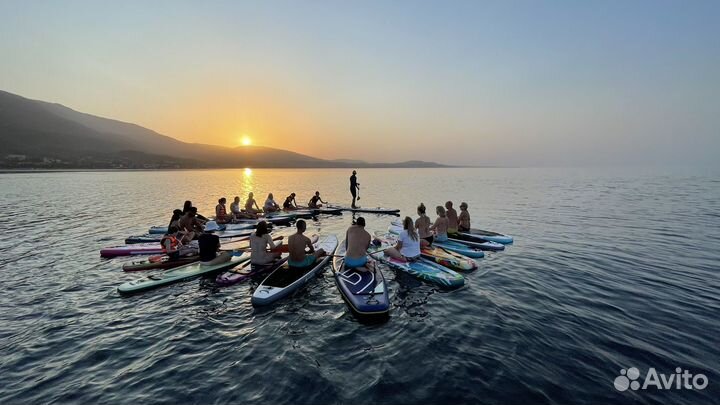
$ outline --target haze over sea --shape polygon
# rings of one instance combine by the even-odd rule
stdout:
[[[361,205],[394,207],[411,216],[420,201],[431,207],[448,200],[469,202],[473,226],[514,235],[516,241],[503,252],[488,253],[460,290],[445,291],[382,266],[391,290],[392,309],[388,322],[377,325],[359,324],[339,295],[329,269],[296,295],[268,308],[254,309],[249,302],[254,283],[218,288],[211,279],[195,279],[127,298],[117,295],[118,284],[145,274],[127,274],[119,268],[126,259],[104,260],[97,254],[101,247],[122,244],[126,236],[145,233],[150,225],[165,225],[172,210],[189,198],[207,216],[220,196],[244,198],[252,190],[260,201],[271,191],[278,200],[294,190],[303,204],[316,189],[333,203],[348,204],[348,170],[248,170],[0,174],[0,204],[5,234],[0,240],[3,293],[0,297],[0,404],[72,403],[257,403],[364,403],[617,404],[652,403],[698,404],[720,403],[720,324],[720,182],[717,170],[683,169],[497,169],[361,169]],[[710,383],[705,390],[615,390],[613,380],[628,366],[670,374],[678,367],[706,375]],[[309,232],[342,234],[353,218],[348,214],[311,221]],[[365,215],[370,231],[383,231],[394,217]]]

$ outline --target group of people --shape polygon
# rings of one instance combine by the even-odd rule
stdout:
[[[172,256],[179,255],[190,241],[197,238],[201,263],[215,264],[230,260],[231,252],[220,252],[220,238],[213,233],[221,228],[218,224],[230,223],[240,219],[256,219],[262,214],[285,210],[289,211],[299,209],[295,199],[296,193],[288,194],[281,206],[276,202],[272,193],[268,195],[261,209],[252,192],[250,192],[242,210],[240,206],[240,198],[236,196],[230,206],[229,213],[226,208],[227,198],[220,198],[215,208],[216,220],[211,221],[199,214],[191,201],[186,201],[182,210],[175,209],[166,233],[160,242],[167,253]],[[448,234],[470,231],[470,217],[467,203],[461,202],[459,214],[455,209],[452,201],[447,201],[444,206],[436,206],[437,217],[434,222],[427,216],[425,204],[421,203],[417,208],[418,219],[414,220],[409,217],[404,217],[402,230],[395,245],[385,250],[385,255],[402,260],[415,260],[420,256],[422,247],[431,246],[435,241],[443,242],[448,240]],[[307,267],[327,252],[314,249],[312,240],[304,235],[307,223],[299,219],[296,223],[297,232],[289,237],[287,245],[282,244],[282,236],[277,244],[270,235],[268,224],[264,221],[258,222],[256,229],[250,237],[251,264],[266,265],[278,260],[283,252],[287,252],[289,256],[288,262],[291,267]],[[346,245],[345,266],[352,268],[364,267],[367,262],[367,252],[374,238],[365,230],[365,219],[359,216],[348,229],[346,233]],[[352,203],[353,209],[359,197],[359,185],[354,170],[350,179],[350,190],[353,198]],[[317,190],[307,204],[308,208],[320,208],[325,203]]]
[[[422,202],[417,208],[418,217],[415,221],[407,215],[402,222],[403,228],[395,245],[384,250],[384,255],[400,260],[414,261],[420,257],[422,248],[431,246],[435,241],[439,242],[448,241],[448,234],[469,231],[471,226],[467,203],[463,202],[460,205],[460,214],[453,207],[453,201],[449,201],[443,206],[436,206],[437,218],[433,223],[426,214],[426,207]],[[367,262],[367,252],[373,240],[372,236],[364,229],[366,224],[364,217],[358,217],[346,233],[346,246],[345,263],[346,267],[355,268],[364,267]]]
[[[227,201],[225,197],[220,198],[215,208],[215,213],[216,221],[221,224],[231,223],[235,220],[244,219],[256,219],[262,214],[277,212],[282,210],[289,211],[300,209],[302,208],[297,205],[296,196],[294,192],[287,196],[281,206],[275,201],[273,193],[269,193],[261,209],[254,197],[254,193],[250,192],[242,210],[240,207],[240,198],[236,196],[230,206],[229,213],[226,207]],[[323,204],[327,204],[322,199],[318,190],[308,202],[307,207],[313,209],[321,208]]]
[[[249,240],[251,253],[251,263],[255,265],[268,265],[280,259],[282,253],[288,252],[288,265],[292,268],[304,268],[310,266],[327,253],[322,249],[315,249],[312,240],[304,234],[307,228],[307,223],[303,220],[298,220],[295,225],[296,227],[296,232],[288,237],[287,245],[282,243],[283,236],[277,238],[281,240],[276,244],[270,235],[266,221],[260,221],[257,226],[256,231],[251,235]]]
[[[448,234],[463,232],[468,232],[470,229],[470,216],[468,210],[468,204],[463,201],[460,205],[460,214],[455,210],[452,201],[447,201],[444,206],[437,205],[436,210],[437,218],[433,223],[426,214],[426,207],[422,202],[417,208],[417,212],[419,216],[415,221],[413,228],[417,230],[418,236],[430,245],[435,241],[443,242],[448,240]]]
[[[186,201],[182,210],[178,209],[174,210],[166,233],[161,239],[161,244],[165,253],[174,258],[184,255],[198,254],[201,263],[209,265],[219,264],[230,260],[232,255],[230,251],[220,252],[220,237],[214,233],[220,229],[219,220],[212,221],[197,213],[197,208],[193,206],[191,201]],[[321,249],[315,251],[311,239],[304,235],[307,226],[304,220],[298,220],[296,224],[297,232],[289,237],[287,245],[280,243],[276,244],[270,236],[268,223],[260,220],[250,238],[251,263],[261,265],[268,264],[278,259],[283,252],[289,253],[289,265],[293,267],[304,267],[312,264],[319,257],[326,253]],[[221,198],[216,209],[217,214],[223,214],[225,198]],[[198,248],[188,247],[189,241],[198,240]],[[235,211],[240,198],[236,197],[234,202],[231,206],[231,211]],[[322,201],[318,191],[310,202]],[[253,193],[249,193],[248,202],[254,203]],[[272,202],[272,193],[268,198]],[[294,197],[294,193],[287,198]],[[247,209],[251,204],[246,204]]]

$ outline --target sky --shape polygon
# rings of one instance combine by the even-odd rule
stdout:
[[[244,141],[325,158],[361,159],[376,162],[428,160],[451,164],[519,166],[616,165],[699,163],[718,161],[720,135],[720,1],[405,1],[250,1],[30,1],[0,0],[0,89],[31,98],[57,102],[83,112],[135,123],[184,141],[236,146]]]

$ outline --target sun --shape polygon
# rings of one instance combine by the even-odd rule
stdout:
[[[241,145],[246,146],[248,146],[252,144],[252,139],[247,135],[243,135],[240,140]]]

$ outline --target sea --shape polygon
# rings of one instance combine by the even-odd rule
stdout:
[[[460,289],[446,290],[381,265],[391,298],[390,316],[382,323],[369,323],[356,317],[342,299],[329,267],[297,293],[269,307],[254,308],[249,298],[261,279],[222,288],[210,277],[190,280],[125,298],[115,290],[121,283],[160,272],[125,273],[122,264],[139,258],[102,259],[99,249],[122,244],[127,236],[145,234],[152,225],[166,225],[172,211],[189,199],[204,215],[211,215],[219,197],[244,199],[252,191],[260,204],[271,191],[280,202],[292,191],[303,205],[316,190],[330,203],[350,205],[349,169],[270,169],[12,173],[0,174],[0,277],[0,404],[668,404],[720,404],[720,170],[676,167],[672,168],[490,168],[358,169],[361,207],[399,207],[401,216],[415,217],[416,206],[423,202],[430,212],[447,201],[468,203],[473,227],[505,233],[515,238],[502,252],[488,252]],[[344,235],[353,214],[308,219],[308,233]],[[363,213],[371,233],[383,233],[395,217]],[[278,234],[289,235],[292,228],[276,228]]]

